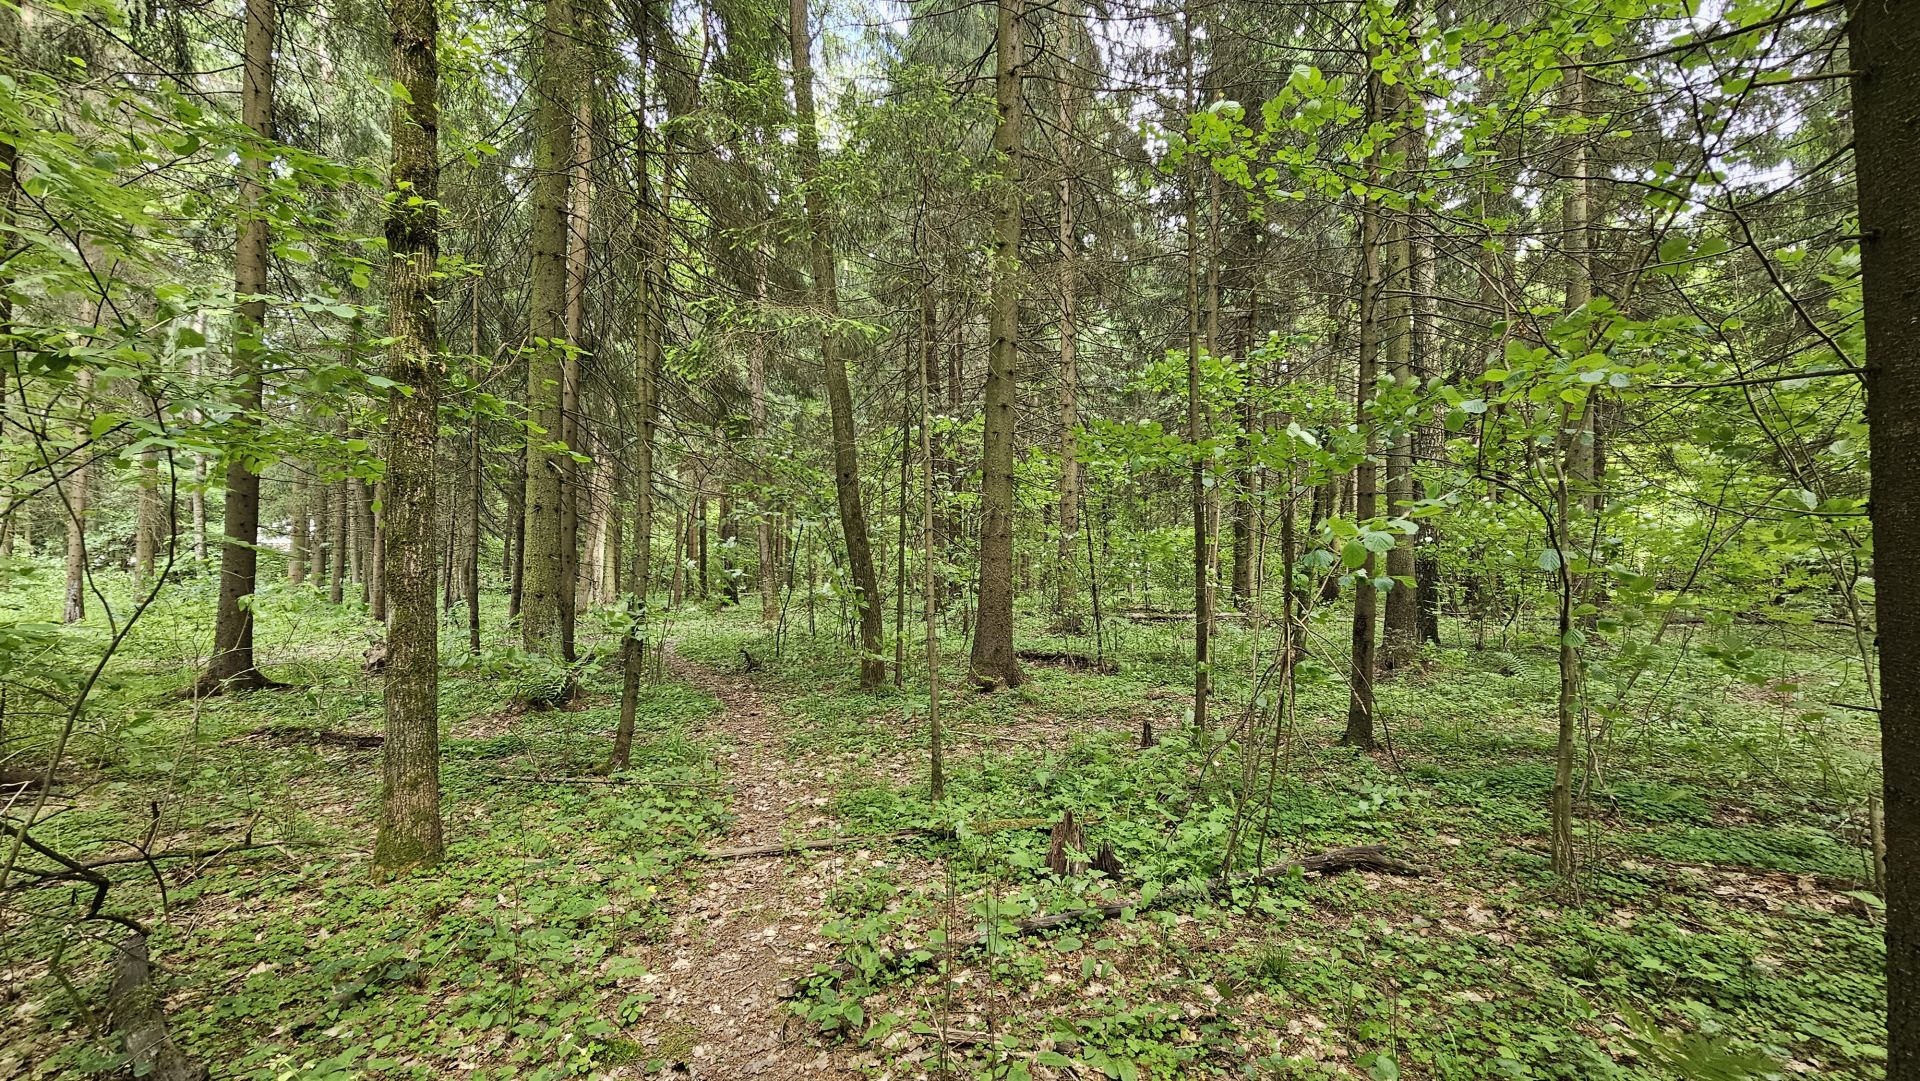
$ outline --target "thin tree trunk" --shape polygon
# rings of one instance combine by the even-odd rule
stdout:
[[[382,749],[381,819],[372,860],[377,873],[388,877],[410,868],[438,863],[444,851],[439,804],[438,625],[435,608],[436,542],[435,481],[439,436],[438,400],[445,364],[435,353],[437,336],[432,288],[437,253],[438,117],[437,18],[435,0],[393,0],[389,18],[395,82],[407,92],[395,95],[392,107],[392,187],[387,224],[390,340],[386,374],[396,385],[389,390],[386,459],[379,568],[388,580],[378,594],[392,601],[383,689],[385,721]],[[414,205],[404,195],[419,195],[424,202]]]
[[[348,576],[347,559],[352,546],[349,531],[347,482],[343,479],[332,484],[331,499],[331,517],[332,553],[329,592],[329,602],[338,605],[343,603],[346,581]]]
[[[385,577],[385,534],[389,516],[386,502],[387,488],[383,482],[369,488],[371,502],[368,509],[368,519],[371,524],[370,564],[368,574],[369,616],[376,622],[384,624],[387,618],[387,595]],[[433,544],[437,533],[435,520],[428,518],[422,542],[429,546],[427,557],[429,563],[434,562]],[[430,604],[432,596],[431,590],[428,594]]]
[[[85,618],[88,562],[87,531],[91,496],[90,485],[92,466],[84,450],[76,456],[76,463],[57,484],[63,506],[66,528],[64,606],[64,623],[80,623]],[[94,372],[82,367],[76,377],[76,391],[81,399],[80,414],[84,415],[90,412]],[[76,432],[76,439],[84,434]]]
[[[469,492],[467,540],[469,547],[464,568],[464,596],[467,613],[467,625],[470,653],[477,657],[481,652],[480,583],[481,527],[484,475],[482,469],[481,444],[477,422],[468,435],[468,452]]]
[[[984,416],[980,522],[978,610],[970,661],[973,680],[987,687],[1017,687],[1023,679],[1014,646],[1013,605],[1013,526],[1019,320],[1023,103],[1021,86],[1024,57],[1022,0],[997,0],[994,156],[1002,174],[995,189],[995,223],[991,294],[992,304],[987,375],[982,399]]]
[[[1204,352],[1199,313],[1197,178],[1190,162],[1185,179],[1187,342],[1187,438],[1194,451],[1190,468],[1190,495],[1193,526],[1194,680],[1193,727],[1203,732],[1207,727],[1210,672],[1212,578],[1208,489],[1206,482],[1206,466],[1197,450],[1205,432],[1205,406],[1200,375]],[[1192,12],[1190,3],[1182,17],[1182,50],[1186,99],[1191,110],[1196,108],[1193,62]]]
[[[565,326],[569,348],[561,361],[561,438],[571,451],[579,452],[586,446],[580,402],[580,372],[588,267],[592,182],[588,167],[592,157],[591,75],[582,63],[582,70],[570,80],[574,91],[571,153],[569,163],[570,204],[567,219]],[[580,583],[580,539],[582,475],[581,465],[569,456],[558,459],[562,484],[559,521],[560,579],[557,595],[561,654],[569,663],[577,659],[576,630]],[[577,65],[585,51],[575,49]]]
[[[1384,210],[1382,246],[1384,257],[1383,283],[1379,299],[1383,360],[1400,393],[1405,394],[1414,386],[1413,359],[1414,323],[1412,237],[1412,207]],[[1419,654],[1419,603],[1415,592],[1415,555],[1410,537],[1398,537],[1386,556],[1386,575],[1393,581],[1386,591],[1381,668],[1394,672],[1412,664]],[[1394,180],[1403,189],[1411,186],[1407,167],[1415,160],[1414,143],[1424,138],[1416,107],[1410,102],[1405,80],[1396,80],[1383,86],[1382,107],[1386,122],[1396,128],[1387,148],[1390,159],[1397,163],[1402,175]],[[1413,433],[1405,417],[1395,417],[1387,459],[1387,514],[1405,516],[1413,499]]]
[[[939,597],[935,560],[932,556],[935,540],[935,472],[930,427],[930,371],[935,366],[930,336],[919,351],[920,373],[919,420],[923,475],[921,538],[926,557],[923,561],[922,576],[928,694],[927,698],[930,760],[930,796],[936,802],[943,798],[945,778],[942,722],[940,708]],[[928,323],[925,328],[930,334],[932,327]]]
[[[137,510],[134,544],[134,575],[136,587],[142,587],[150,583],[155,572],[161,537],[162,513],[159,492],[158,449],[149,447],[142,449],[139,456]],[[304,580],[306,572],[307,544],[304,529],[303,507],[296,488],[293,536],[290,543],[289,572],[293,584],[298,585]]]
[[[216,611],[213,653],[207,671],[193,690],[198,695],[271,684],[254,666],[252,596],[256,588],[260,477],[237,454],[227,461],[219,594]],[[235,405],[242,419],[259,415],[264,401],[260,356],[265,315],[269,241],[267,219],[261,208],[268,155],[263,151],[241,155],[235,270],[236,316],[233,330]],[[253,138],[264,143],[272,137],[274,39],[277,21],[274,0],[245,0],[241,119]]]
[[[310,581],[317,591],[323,592],[331,588],[331,562],[334,549],[331,533],[331,510],[330,489],[319,477],[317,471],[311,471],[302,493],[307,503],[305,512],[311,523],[311,568]]]
[[[629,613],[632,623],[622,643],[622,700],[608,768],[615,770],[628,768],[636,722],[638,692],[647,642],[651,580],[655,420],[660,351],[658,305],[666,240],[664,223],[649,204],[652,165],[643,86],[640,103],[634,110],[638,181],[635,194],[636,230],[641,242],[642,255],[633,323],[638,422],[631,472],[635,489],[635,522],[632,567],[628,583],[631,594]],[[638,42],[643,65],[652,45],[649,36]]]
[[[1359,309],[1358,377],[1356,387],[1356,416],[1365,435],[1365,456],[1354,472],[1355,516],[1364,521],[1378,515],[1377,475],[1374,464],[1376,416],[1371,406],[1375,388],[1380,334],[1378,297],[1381,289],[1380,232],[1377,210],[1369,197],[1360,202],[1361,291]],[[1373,692],[1378,591],[1374,585],[1377,557],[1369,549],[1355,579],[1351,653],[1349,712],[1341,744],[1369,751],[1375,749]],[[1369,115],[1379,116],[1380,80],[1376,73],[1368,81]],[[1378,183],[1378,160],[1376,155],[1370,166],[1370,187]]]
[[[737,572],[734,559],[738,528],[730,495],[723,490],[719,499],[719,530],[721,546],[721,579],[725,600],[728,605],[738,605],[740,601]]]
[[[1060,260],[1059,425],[1058,439],[1061,474],[1057,503],[1058,539],[1056,562],[1061,632],[1072,635],[1083,633],[1084,625],[1080,607],[1077,552],[1081,482],[1075,431],[1078,419],[1077,308],[1076,258],[1078,245],[1074,235],[1073,196],[1074,105],[1065,65],[1058,91],[1059,152],[1062,172],[1058,184],[1058,242]],[[1059,11],[1062,42],[1068,41],[1072,17],[1064,5]]]
[[[885,679],[883,611],[860,486],[852,400],[844,354],[844,334],[834,325],[839,319],[835,259],[826,215],[825,198],[819,187],[819,156],[807,0],[791,0],[789,28],[792,48],[798,158],[810,244],[813,295],[817,318],[824,320],[821,349],[832,426],[836,492],[860,628],[860,681],[863,689],[877,689]]]
[[[1573,834],[1572,790],[1577,725],[1584,695],[1583,665],[1574,634],[1573,612],[1584,600],[1584,576],[1574,572],[1573,506],[1583,501],[1592,485],[1592,398],[1582,394],[1581,401],[1561,406],[1563,463],[1556,489],[1556,519],[1560,592],[1558,608],[1559,670],[1555,772],[1551,796],[1553,869],[1564,878],[1574,881],[1577,871]],[[1563,168],[1569,184],[1563,205],[1563,221],[1568,275],[1564,308],[1570,313],[1582,307],[1592,298],[1586,149],[1584,134],[1574,135]],[[1568,113],[1577,116],[1585,112],[1584,72],[1576,67],[1567,73],[1564,89]]]
[[[758,497],[755,512],[755,539],[758,562],[757,577],[761,600],[761,616],[763,623],[774,624],[779,616],[779,559],[774,550],[773,510],[764,494]],[[766,352],[767,331],[757,329],[748,341],[750,430],[757,456],[764,462],[767,456]],[[756,239],[751,257],[756,308],[764,317],[768,307],[766,257],[761,241]],[[765,481],[765,469],[761,468],[761,479]]]

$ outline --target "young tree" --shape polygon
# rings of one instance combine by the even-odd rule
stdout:
[[[444,851],[439,801],[438,644],[435,604],[436,560],[435,472],[439,430],[438,403],[444,365],[438,355],[433,280],[438,252],[439,124],[436,0],[393,0],[389,13],[395,91],[391,117],[392,162],[387,214],[389,345],[385,376],[396,384],[389,390],[382,570],[389,612],[380,821],[374,852],[375,873],[385,876],[440,861]]]

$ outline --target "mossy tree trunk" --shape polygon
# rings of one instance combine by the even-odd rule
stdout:
[[[438,132],[437,18],[434,0],[393,0],[389,13],[395,82],[407,92],[396,96],[392,108],[392,167],[387,222],[389,339],[386,376],[396,384],[389,392],[381,565],[389,609],[387,666],[384,681],[385,731],[382,754],[381,817],[373,858],[377,873],[387,875],[438,862],[443,856],[443,831],[439,805],[435,484],[439,425],[437,408],[445,367],[438,350],[432,279],[437,256]]]

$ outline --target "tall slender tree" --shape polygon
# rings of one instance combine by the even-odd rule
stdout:
[[[393,74],[397,87],[391,114],[392,159],[387,214],[389,340],[386,375],[395,385],[389,390],[382,570],[389,611],[380,823],[373,856],[376,872],[385,876],[441,860],[444,846],[439,800],[438,657],[435,472],[439,432],[438,404],[445,366],[438,352],[433,283],[438,252],[439,122],[436,0],[393,0],[389,12]]]
[[[241,100],[242,121],[253,139],[241,152],[235,268],[236,315],[233,332],[235,405],[242,424],[259,414],[264,404],[262,360],[269,250],[268,218],[263,203],[272,127],[274,91],[274,57],[277,17],[274,0],[245,0]],[[256,667],[253,649],[254,620],[250,600],[256,588],[261,479],[254,462],[235,452],[226,463],[224,520],[213,653],[207,670],[191,691],[197,696],[274,685]]]
[[[986,688],[1019,686],[1023,677],[1013,642],[1013,522],[1019,316],[1023,106],[1022,85],[1024,58],[1022,0],[997,0],[995,101],[997,118],[991,145],[1001,174],[996,184],[988,363],[983,395],[984,419],[980,519],[978,611],[970,663],[974,680]]]
[[[573,150],[572,129],[575,18],[573,0],[545,0],[540,33],[541,49],[535,89],[533,180],[531,207],[528,334],[527,408],[530,431],[526,442],[521,617],[522,642],[528,650],[557,654],[561,648],[565,559],[563,551],[563,453],[553,448],[564,437],[563,386],[570,348],[566,321],[569,165]]]
[[[833,461],[837,501],[860,631],[860,679],[863,689],[877,689],[886,679],[886,663],[882,650],[884,611],[874,564],[859,475],[854,412],[845,356],[847,333],[840,326],[836,261],[824,194],[821,189],[819,139],[814,98],[810,32],[806,0],[791,0],[789,25],[792,53],[792,77],[796,109],[797,151],[809,241],[812,296],[816,318],[822,321],[821,350],[832,429]]]

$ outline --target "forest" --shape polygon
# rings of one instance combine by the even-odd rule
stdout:
[[[1409,1079],[1920,1081],[1920,211],[1920,3],[1871,0],[0,0],[0,1078]]]

